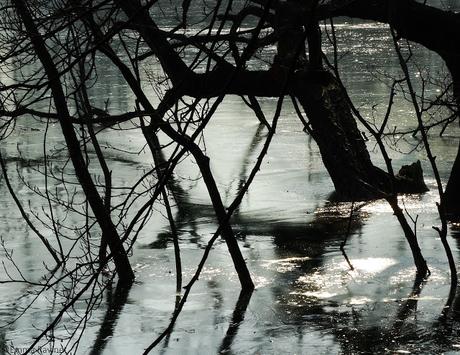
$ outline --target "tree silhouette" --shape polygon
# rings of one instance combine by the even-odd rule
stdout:
[[[412,251],[419,281],[430,272],[418,244],[415,219],[412,227],[398,201],[398,193],[421,193],[427,190],[419,163],[404,167],[396,174],[384,139],[396,89],[406,85],[409,99],[414,108],[417,128],[413,133],[419,134],[436,179],[440,202],[438,206],[441,227],[437,229],[448,257],[452,281],[450,302],[454,299],[457,282],[455,264],[447,240],[447,219],[460,217],[460,152],[452,166],[452,172],[445,191],[430,146],[429,129],[456,122],[460,100],[459,47],[457,43],[460,15],[411,0],[335,0],[329,1],[271,0],[199,2],[185,1],[166,3],[150,0],[83,0],[39,1],[12,0],[3,2],[1,10],[2,33],[0,37],[3,80],[0,84],[1,141],[7,141],[19,120],[38,121],[43,134],[43,160],[37,170],[44,180],[44,187],[26,185],[45,201],[42,214],[29,213],[10,182],[7,157],[0,156],[0,161],[5,183],[25,222],[40,239],[55,262],[40,281],[29,280],[20,273],[11,254],[7,254],[19,276],[9,276],[11,282],[25,283],[36,288],[30,293],[38,297],[54,289],[60,301],[59,312],[34,340],[29,349],[54,341],[48,336],[83,297],[88,309],[69,336],[69,351],[75,351],[89,313],[100,301],[104,291],[117,274],[119,289],[125,300],[135,276],[129,258],[138,237],[148,231],[152,216],[160,204],[168,219],[175,250],[178,299],[170,326],[147,348],[147,353],[170,332],[202,270],[215,241],[220,235],[225,242],[243,290],[233,318],[242,322],[254,285],[231,223],[231,218],[261,167],[276,131],[284,100],[289,96],[305,129],[318,145],[322,159],[335,187],[336,198],[353,202],[384,197],[392,208]],[[370,124],[354,106],[341,79],[333,21],[338,15],[388,23],[402,72],[401,78],[393,78],[388,108],[379,128]],[[228,95],[241,96],[267,133],[263,146],[250,172],[246,172],[232,203],[225,206],[201,137],[219,106]],[[175,179],[177,166],[185,159],[194,160],[204,183],[219,227],[208,242],[195,274],[182,290],[181,256],[175,219],[171,205],[181,204]],[[418,43],[442,56],[452,77],[442,94],[431,101],[431,106],[441,106],[451,116],[439,122],[429,123],[419,102],[423,95],[415,92],[408,68],[410,62],[401,49],[401,39]],[[150,167],[138,180],[121,183],[119,175],[110,165],[107,146],[100,141],[106,131],[136,132],[151,155]],[[103,65],[109,65],[132,97],[131,108],[118,112],[98,96],[97,85],[106,79],[100,75]],[[386,171],[373,164],[361,126],[376,141],[386,165]],[[54,123],[59,125],[65,149],[52,148],[48,143],[48,129]],[[270,120],[259,104],[260,97],[277,98],[276,110]],[[330,39],[335,52],[332,60],[322,52],[325,36]],[[229,328],[221,349],[229,347],[238,328],[238,324]],[[109,311],[101,334],[110,334],[114,315]],[[320,22],[327,20],[331,34],[321,32]],[[58,210],[76,219],[58,218]],[[104,349],[104,340],[98,336],[99,348]],[[59,164],[52,162],[59,156],[66,156]],[[123,306],[117,303],[116,315]]]

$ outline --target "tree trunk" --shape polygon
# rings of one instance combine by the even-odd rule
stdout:
[[[119,278],[119,282],[124,283],[131,283],[134,279],[134,273],[132,269],[127,255],[117,231],[91,177],[86,165],[80,149],[80,144],[77,138],[70,119],[70,115],[65,96],[60,80],[59,74],[51,56],[47,49],[44,41],[37,28],[30,12],[26,4],[23,0],[15,0],[14,3],[18,13],[24,24],[26,30],[38,59],[39,59],[49,80],[49,85],[52,95],[54,104],[59,117],[59,121],[76,175],[86,196],[101,229],[104,239],[105,237],[110,248]]]
[[[450,220],[454,220],[456,221],[460,220],[460,144],[459,149],[451,171],[451,172],[446,188],[443,201],[444,206],[446,215]]]
[[[353,0],[355,1],[333,2],[320,7],[318,18],[325,18],[343,16],[377,21],[391,25],[401,37],[420,44],[437,53],[444,59],[452,75],[454,94],[458,106],[460,102],[460,49],[458,38],[460,31],[460,17],[457,13],[446,11],[412,0]],[[460,147],[452,169],[442,202],[447,217],[452,220],[460,220]]]
[[[310,121],[313,137],[319,147],[323,162],[331,177],[339,199],[350,200],[363,200],[383,197],[386,194],[397,192],[404,192],[411,193],[428,191],[424,183],[417,183],[421,177],[421,170],[416,178],[398,176],[393,179],[388,173],[373,165],[364,140],[359,130],[351,111],[343,89],[330,72],[323,70],[308,73],[302,86],[297,89],[297,97],[301,103]]]
[[[447,218],[451,220],[460,221],[460,142],[456,158],[452,167],[451,173],[443,197],[444,210]],[[454,96],[457,104],[457,111],[460,106],[460,66],[458,63],[458,58],[454,56],[451,60],[445,59],[452,76]]]

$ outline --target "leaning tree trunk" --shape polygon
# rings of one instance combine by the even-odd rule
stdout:
[[[295,60],[297,54],[303,50],[306,38],[308,45],[308,62],[296,71],[299,84],[297,89],[296,95],[308,116],[312,135],[319,147],[323,162],[334,184],[336,191],[341,199],[367,199],[377,197],[389,181],[383,172],[373,166],[364,141],[353,117],[343,88],[329,71],[324,70],[322,64],[321,35],[319,26],[313,15],[318,1],[310,0],[309,7],[311,12],[308,24],[305,29],[294,21],[288,22],[284,27],[289,26],[290,30],[289,34],[295,41],[287,41],[283,46],[278,42],[278,56],[284,59],[286,67],[296,64],[296,68],[304,63]],[[294,6],[287,1],[285,7],[289,8]],[[289,49],[280,53],[280,47]],[[295,53],[289,57],[288,53]]]
[[[134,280],[134,274],[122,242],[106,208],[100,196],[89,172],[85,164],[83,156],[80,150],[80,144],[77,138],[72,125],[64,91],[61,85],[58,71],[48,50],[37,28],[33,18],[24,0],[15,0],[14,4],[35,52],[43,67],[45,74],[49,81],[49,86],[55,107],[59,117],[59,121],[74,168],[76,176],[91,207],[102,232],[102,235],[106,240],[110,248],[119,278],[119,282],[129,284]]]
[[[369,199],[381,197],[385,194],[399,192],[423,192],[427,190],[423,182],[419,185],[416,181],[420,176],[415,179],[399,176],[394,179],[387,173],[381,169],[373,165],[364,140],[353,116],[343,88],[329,71],[322,70],[308,73],[297,91],[297,97],[301,103],[310,121],[313,137],[319,147],[323,162],[334,184],[338,198],[352,200]]]
[[[354,200],[370,199],[400,192],[423,192],[427,190],[423,180],[420,164],[405,168],[406,174],[399,174],[396,178],[388,173],[373,165],[364,140],[353,116],[348,97],[345,89],[332,73],[322,68],[321,32],[318,23],[313,15],[318,1],[312,0],[310,5],[314,5],[310,20],[305,28],[305,35],[308,45],[309,62],[301,71],[297,71],[299,85],[296,89],[296,95],[303,107],[309,119],[313,137],[319,147],[323,162],[334,184],[339,199]],[[304,28],[296,28],[300,39]],[[299,46],[303,45],[303,41],[299,41]]]
[[[343,88],[337,81],[331,73],[324,71],[316,71],[313,78],[306,78],[297,95],[309,118],[313,136],[319,147],[323,162],[329,173],[340,199],[359,200],[385,197],[392,207],[394,212],[400,223],[411,249],[419,277],[425,277],[428,272],[428,267],[419,247],[416,235],[409,226],[403,212],[398,206],[396,192],[407,192],[426,191],[426,186],[420,178],[422,174],[419,162],[408,167],[403,167],[398,175],[394,177],[373,165],[364,141],[352,114]],[[405,170],[410,172],[403,175]]]

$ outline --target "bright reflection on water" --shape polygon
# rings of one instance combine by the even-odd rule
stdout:
[[[410,250],[388,204],[382,200],[356,205],[345,250],[355,270],[351,270],[338,247],[347,234],[351,204],[326,202],[333,188],[322,164],[317,147],[302,131],[292,106],[286,103],[277,134],[262,168],[232,221],[257,289],[250,299],[239,298],[239,285],[224,243],[220,240],[211,254],[198,283],[194,287],[171,336],[157,348],[156,354],[214,354],[218,352],[240,354],[429,353],[459,351],[457,313],[450,324],[438,320],[449,291],[449,274],[442,246],[431,226],[440,224],[436,216],[434,180],[427,164],[422,164],[431,191],[421,196],[402,195],[399,202],[415,218],[418,214],[417,227],[420,244],[432,273],[419,295],[413,292],[415,271]],[[99,308],[94,310],[79,348],[80,354],[89,354],[92,347],[104,354],[139,354],[167,326],[175,304],[175,278],[174,257],[168,225],[162,214],[156,214],[147,232],[139,236],[139,245],[132,258],[138,280],[128,292],[111,288]],[[232,200],[253,165],[267,133],[261,129],[247,107],[237,97],[229,97],[211,121],[204,139],[225,204]],[[368,115],[370,103],[387,103],[387,87],[363,69],[363,65],[382,68],[394,73],[396,69],[388,56],[392,49],[384,26],[340,23],[337,36],[346,36],[351,53],[342,63],[351,95]],[[217,227],[212,210],[194,163],[189,158],[178,166],[179,189],[175,192],[178,203],[174,210],[181,241],[185,283],[192,277],[208,240]],[[19,217],[2,183],[0,187],[2,235],[8,249],[14,249],[15,257],[25,276],[34,280],[43,272],[40,256],[48,257]],[[127,185],[149,168],[149,154],[124,154],[120,150],[140,151],[144,142],[134,131],[122,132],[112,131],[103,134],[104,140],[120,149],[109,152],[111,169],[117,172],[117,185]],[[8,154],[10,171],[17,169],[36,185],[43,186],[43,180],[18,157],[18,148],[26,159],[40,162],[42,137],[27,124],[19,122],[20,135],[0,148]],[[35,326],[44,327],[51,319],[47,300],[40,300],[28,313],[11,325],[0,329],[0,343],[26,344],[37,333]],[[26,291],[21,285],[1,285],[0,290],[0,319],[4,325],[19,314],[14,309],[27,301],[18,297]],[[433,144],[443,179],[447,178],[450,164],[455,157],[458,133],[452,130],[443,138],[434,139]],[[129,90],[117,83],[115,73],[99,73],[108,78],[109,93],[104,92],[101,102],[109,95],[114,109],[125,110],[130,104]],[[392,126],[405,127],[414,126],[407,104],[400,99],[397,113],[391,120]],[[396,167],[424,158],[422,153],[415,151],[411,156],[390,151]],[[40,203],[19,181],[13,181],[19,196],[25,201],[31,198],[31,208],[41,209]],[[439,60],[426,53],[419,56],[423,66],[439,68]],[[459,239],[455,231],[449,237],[455,258],[459,259]],[[266,113],[274,112],[275,100],[266,99],[260,102]],[[60,143],[60,132],[51,127],[50,142]],[[403,151],[412,149],[418,140],[400,143]],[[73,320],[65,317],[62,322],[71,328]],[[453,308],[460,311],[460,299],[455,299]],[[377,107],[377,115],[384,110],[384,105]],[[376,164],[384,165],[375,153]]]

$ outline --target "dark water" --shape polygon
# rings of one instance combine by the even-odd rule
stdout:
[[[362,205],[354,214],[346,250],[355,270],[351,271],[339,248],[347,230],[351,203],[332,204],[327,201],[334,187],[323,166],[315,143],[305,134],[292,106],[286,102],[276,136],[261,170],[232,220],[257,289],[250,298],[239,297],[239,284],[224,243],[217,241],[198,283],[194,287],[170,337],[155,349],[156,354],[214,354],[218,352],[239,354],[420,353],[460,353],[457,318],[447,322],[439,318],[449,292],[449,272],[442,246],[432,226],[438,225],[434,179],[423,153],[417,150],[407,155],[419,141],[410,137],[391,152],[395,168],[421,158],[430,192],[420,196],[402,196],[401,201],[413,217],[418,216],[417,228],[420,244],[432,273],[419,295],[412,295],[415,271],[410,251],[399,226],[388,205],[381,200]],[[175,303],[174,253],[167,221],[158,205],[148,228],[141,234],[131,260],[136,270],[136,282],[129,292],[113,287],[105,292],[101,305],[91,312],[77,354],[139,354],[167,326]],[[381,119],[388,97],[388,86],[380,73],[398,74],[397,62],[391,53],[392,44],[386,26],[342,20],[337,25],[341,53],[348,53],[341,63],[345,82],[353,99],[364,115]],[[220,107],[205,133],[203,140],[222,196],[230,204],[254,163],[267,134],[240,99],[229,96]],[[185,282],[193,275],[207,242],[217,227],[212,209],[196,166],[190,158],[178,166],[175,217],[180,236]],[[0,284],[0,320],[2,324],[13,323],[0,329],[0,343],[23,347],[49,322],[59,309],[59,303],[50,308],[49,300],[42,297],[16,321],[20,308],[29,303],[31,297],[19,298],[29,289],[19,284]],[[52,262],[19,216],[3,182],[0,186],[1,236],[26,278],[37,279],[43,274],[43,261]],[[12,177],[19,171],[29,184],[44,187],[43,176],[32,168],[43,163],[43,123],[22,120],[18,124],[17,131],[0,148],[7,158]],[[139,130],[123,131],[103,132],[103,141],[113,149],[106,149],[117,186],[128,186],[150,168],[150,155],[142,149],[144,142]],[[131,94],[114,69],[107,65],[98,74],[105,78],[94,93],[94,100],[108,103],[112,112],[130,110],[133,102]],[[457,149],[459,134],[453,127],[441,139],[433,135],[432,143],[445,182]],[[389,126],[406,129],[417,125],[408,103],[399,97]],[[21,200],[39,214],[43,204],[21,181],[11,178]],[[442,64],[436,56],[425,51],[416,51],[417,61],[434,76],[443,71]],[[48,150],[63,146],[58,127],[51,126],[48,133]],[[456,259],[460,261],[460,243],[453,229],[448,236]],[[262,105],[268,117],[275,111],[276,100],[264,99]],[[13,276],[16,272],[2,250],[2,259]],[[65,315],[61,323],[71,330],[74,320]],[[66,156],[54,157],[53,165],[63,164]],[[376,150],[372,155],[377,165],[383,164]],[[79,216],[69,215],[67,224],[79,221]],[[85,310],[82,302],[76,304],[76,312]],[[62,327],[55,331],[58,337],[67,331]],[[435,94],[438,88],[431,86],[428,93]],[[64,218],[64,213],[56,210],[57,217]],[[373,150],[375,142],[369,141],[369,148]]]

